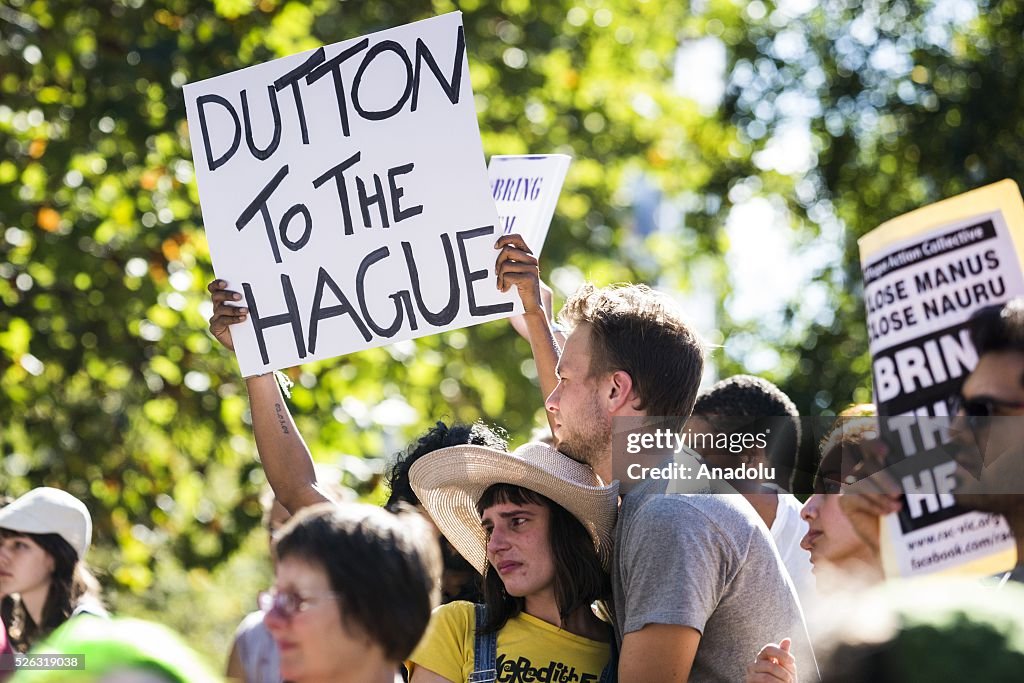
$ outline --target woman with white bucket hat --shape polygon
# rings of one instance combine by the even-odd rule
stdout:
[[[30,491],[0,510],[0,613],[15,650],[24,652],[74,615],[86,612],[103,616],[107,615],[99,602],[99,585],[86,566],[84,558],[91,542],[92,519],[85,505],[69,493],[54,488],[42,487]]]
[[[614,667],[609,665],[612,639],[609,625],[594,615],[593,602],[611,597],[608,574],[617,509],[618,484],[606,485],[588,468],[544,444],[531,442],[509,453],[470,444],[441,449],[421,458],[410,470],[411,485],[436,525],[459,552],[484,576],[484,605],[456,602],[437,608],[425,636],[409,660],[412,683],[484,682],[519,671],[525,680],[610,680]]]

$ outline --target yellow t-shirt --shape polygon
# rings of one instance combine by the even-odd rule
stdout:
[[[498,682],[543,681],[585,683],[596,683],[610,656],[610,644],[575,635],[527,614],[521,613],[508,621],[498,633],[496,665]],[[462,600],[438,607],[434,612],[426,632],[407,664],[412,672],[418,665],[457,683],[465,683],[474,669],[475,612],[473,604]]]

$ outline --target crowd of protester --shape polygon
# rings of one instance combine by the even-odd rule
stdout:
[[[776,386],[761,378],[738,374],[700,391],[706,346],[671,298],[642,285],[579,289],[559,314],[569,336],[558,334],[536,259],[521,238],[510,234],[496,244],[498,288],[517,289],[526,313],[514,323],[533,351],[551,434],[509,452],[506,434],[497,426],[437,423],[397,456],[386,478],[391,494],[385,509],[345,501],[318,465],[294,423],[274,374],[246,377],[255,443],[270,487],[264,502],[275,578],[238,629],[226,671],[230,680],[316,682],[655,681],[890,681],[1017,680],[1024,669],[1024,586],[1024,561],[1001,576],[946,585],[931,580],[886,578],[880,553],[879,518],[898,511],[904,499],[886,468],[888,453],[873,406],[855,406],[839,417],[820,443],[810,497],[793,495],[801,435],[798,407]],[[109,616],[86,562],[93,522],[85,504],[64,491],[38,487],[0,509],[0,681],[15,673],[14,658],[26,653],[86,657],[84,670],[17,670],[14,681],[204,681],[217,679],[175,635],[158,626]],[[1024,537],[1024,422],[992,417],[1024,415],[1024,298],[980,311],[969,324],[980,360],[958,395],[949,432],[958,471],[955,498],[964,508],[1003,515],[1019,545]],[[763,473],[713,490],[677,490],[666,479],[622,477],[615,446],[622,425],[647,425],[649,420],[681,430],[725,436],[684,452],[686,462],[721,468],[739,466]],[[218,280],[209,285],[214,307],[209,330],[226,349],[232,349],[231,326],[248,318],[239,294]],[[655,465],[677,459],[672,447],[645,454]],[[762,442],[729,448],[744,432],[770,435]]]

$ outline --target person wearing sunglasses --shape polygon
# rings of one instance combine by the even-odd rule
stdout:
[[[801,508],[801,517],[809,527],[799,544],[810,553],[816,588],[803,605],[811,632],[816,635],[820,627],[836,619],[838,614],[853,613],[864,590],[883,584],[884,574],[879,554],[877,516],[873,528],[858,529],[841,504],[843,487],[875,472],[884,465],[884,450],[878,436],[877,410],[874,404],[855,404],[841,412],[820,444],[821,457],[813,483],[813,493]],[[797,659],[790,651],[791,642],[767,643],[748,667],[744,683],[791,683],[797,680]]]
[[[276,539],[277,559],[274,588],[259,595],[258,604],[279,651],[281,676],[292,683],[396,683],[402,680],[399,669],[425,632],[433,608],[438,604],[441,569],[440,549],[428,524],[417,512],[403,510],[395,513],[370,505],[351,503],[324,503],[302,509],[282,528]]]
[[[958,395],[952,399],[950,412],[954,417],[949,430],[951,441],[947,448],[958,464],[957,485],[953,492],[955,502],[964,509],[1003,515],[1016,541],[1018,556],[1016,567],[1000,577],[1000,586],[1008,581],[1024,582],[1024,296],[1000,305],[986,307],[975,312],[969,322],[969,332],[978,357],[977,365],[965,379]],[[902,506],[899,486],[884,469],[873,473],[863,482],[872,486],[836,496],[840,506],[860,538],[877,557],[879,517],[898,511]],[[759,671],[764,678],[748,677],[747,683],[764,680],[791,681],[788,669],[796,666],[791,657],[784,663],[769,655],[775,652],[775,645],[768,645],[758,658]],[[846,463],[840,469],[832,465],[831,470],[845,474],[829,478],[845,480]],[[881,441],[865,440],[861,445],[884,447]],[[830,467],[823,458],[822,471]],[[888,661],[895,661],[887,650]]]
[[[950,444],[946,447],[958,465],[956,476],[957,484],[953,492],[955,502],[964,509],[1003,515],[1018,547],[1018,564],[1001,578],[1003,582],[1010,580],[1024,582],[1024,297],[1018,297],[1002,305],[986,307],[975,312],[967,325],[979,360],[952,402],[951,413],[955,416],[949,428]],[[877,476],[872,478],[873,485],[880,490],[841,497],[844,511],[853,519],[858,530],[877,528],[877,517],[898,511],[901,507],[899,487],[889,477]]]
[[[971,337],[980,360],[962,385],[957,402],[957,418],[951,426],[952,454],[959,466],[954,496],[957,504],[966,509],[1003,515],[1015,539],[1018,549],[1017,566],[1002,579],[1024,581],[1024,298],[1016,298],[1001,306],[986,307],[973,315],[970,322]]]

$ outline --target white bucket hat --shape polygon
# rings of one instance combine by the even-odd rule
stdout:
[[[618,481],[606,486],[591,469],[543,443],[527,443],[510,453],[481,446],[463,445],[439,449],[424,456],[414,463],[409,472],[411,486],[437,526],[460,554],[483,575],[487,565],[486,549],[487,539],[476,506],[486,490],[494,484],[511,484],[541,494],[567,510],[581,522],[592,538],[599,558],[606,569],[610,564],[614,528],[618,509]]]
[[[0,510],[0,528],[22,533],[43,534],[57,534],[71,545],[80,560],[84,558],[91,542],[92,528],[92,520],[87,508],[81,501],[65,491],[48,487],[39,487],[28,492]]]

